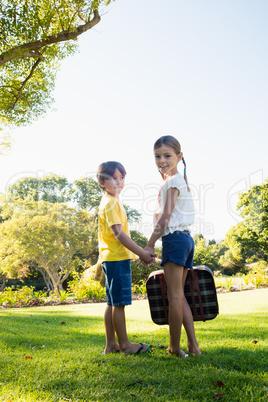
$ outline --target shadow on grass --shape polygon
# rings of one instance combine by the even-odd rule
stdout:
[[[165,351],[156,349],[153,353],[136,356],[113,355],[105,356],[94,354],[90,357],[85,356],[83,361],[71,364],[67,361],[58,372],[43,378],[41,390],[45,394],[58,395],[62,398],[70,399],[74,401],[82,401],[133,400],[159,400],[163,401],[184,400],[190,401],[197,400],[208,400],[221,392],[228,400],[241,401],[267,400],[266,391],[267,382],[261,374],[261,366],[258,362],[259,354],[242,352],[237,360],[236,352],[228,347],[220,350],[215,349],[213,354],[207,353],[200,357],[191,357],[187,359],[180,359],[173,356],[167,356]],[[28,378],[29,385],[36,383],[36,375]],[[250,364],[254,365],[254,370],[250,370]],[[218,382],[224,384],[219,387]]]
[[[60,401],[65,398],[73,401],[142,400],[162,401],[182,400],[186,401],[207,400],[220,393],[224,394],[225,400],[240,401],[267,400],[267,322],[264,314],[251,314],[235,316],[220,316],[214,321],[196,324],[196,330],[203,354],[198,357],[183,359],[167,355],[165,350],[168,340],[168,331],[154,325],[151,331],[144,332],[140,323],[141,331],[135,334],[130,332],[131,341],[138,341],[141,336],[152,346],[152,353],[128,356],[117,354],[105,356],[101,354],[105,344],[103,316],[80,316],[68,311],[36,311],[22,314],[14,311],[0,315],[0,342],[4,361],[1,367],[1,383],[10,394],[0,392],[0,396],[16,401],[15,395],[19,392],[21,400],[33,401]],[[31,355],[32,359],[25,359],[25,355]]]
[[[105,342],[103,317],[78,317],[64,313],[54,312],[45,313],[41,312],[37,314],[17,315],[13,312],[12,315],[4,315],[0,316],[0,343],[5,349],[9,347],[13,349],[17,347],[28,350],[34,347],[39,347],[44,345],[46,349],[50,348],[55,349],[56,346],[58,350],[67,348],[74,349],[78,347],[82,348],[88,346],[89,344],[103,346]]]

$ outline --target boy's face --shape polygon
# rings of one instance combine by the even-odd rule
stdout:
[[[104,181],[104,188],[106,193],[114,197],[118,198],[120,196],[119,195],[124,187],[124,181],[125,177],[123,176],[122,175],[118,169],[116,169],[112,177]]]

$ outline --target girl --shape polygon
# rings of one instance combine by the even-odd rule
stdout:
[[[131,343],[128,338],[126,330],[125,313],[125,305],[131,304],[132,295],[131,272],[131,259],[138,255],[141,259],[147,263],[153,261],[154,255],[138,246],[130,237],[125,210],[119,199],[119,195],[124,187],[124,181],[126,172],[123,166],[118,162],[109,161],[101,164],[98,169],[97,175],[99,186],[105,193],[102,198],[99,209],[99,258],[102,263],[102,268],[105,274],[106,284],[107,305],[104,317],[106,336],[106,345],[104,353],[121,352],[125,354],[138,354],[142,352],[148,352],[150,349],[148,345],[141,343]],[[117,335],[118,343],[116,342],[115,335]]]
[[[169,323],[170,341],[167,352],[182,357],[189,357],[186,353],[180,349],[181,328],[183,323],[187,334],[188,342],[188,353],[195,355],[201,354],[196,338],[191,310],[184,295],[184,288],[187,272],[187,268],[192,268],[194,252],[194,242],[189,230],[189,226],[194,223],[194,208],[193,201],[187,180],[186,171],[186,166],[179,142],[173,136],[163,136],[156,141],[154,145],[154,152],[156,165],[164,181],[164,183],[159,193],[158,202],[158,209],[155,214],[155,228],[145,248],[153,254],[155,243],[162,235],[162,260],[161,264],[164,270],[167,286],[169,305]],[[177,169],[177,165],[181,160],[184,165],[184,178],[179,174]]]

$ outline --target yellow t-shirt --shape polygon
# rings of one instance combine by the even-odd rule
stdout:
[[[111,227],[116,224],[121,224],[124,233],[125,233],[130,237],[127,220],[127,216],[124,208],[122,204],[118,198],[105,194],[102,198],[99,208],[99,214],[98,218],[99,222],[98,236],[99,238],[99,257],[101,261],[119,261],[127,259],[131,259],[136,258],[134,253],[122,245],[120,241],[116,239],[112,230]]]

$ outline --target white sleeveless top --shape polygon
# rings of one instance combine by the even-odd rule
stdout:
[[[167,178],[159,192],[158,201],[158,205],[154,215],[154,223],[156,224],[164,209],[165,201],[166,203],[167,192],[169,188],[177,188],[180,192],[174,209],[171,216],[167,227],[163,235],[164,236],[177,230],[181,231],[185,230],[189,230],[189,227],[194,223],[195,215],[194,204],[192,194],[188,191],[187,186],[185,180],[180,173],[179,173]]]

